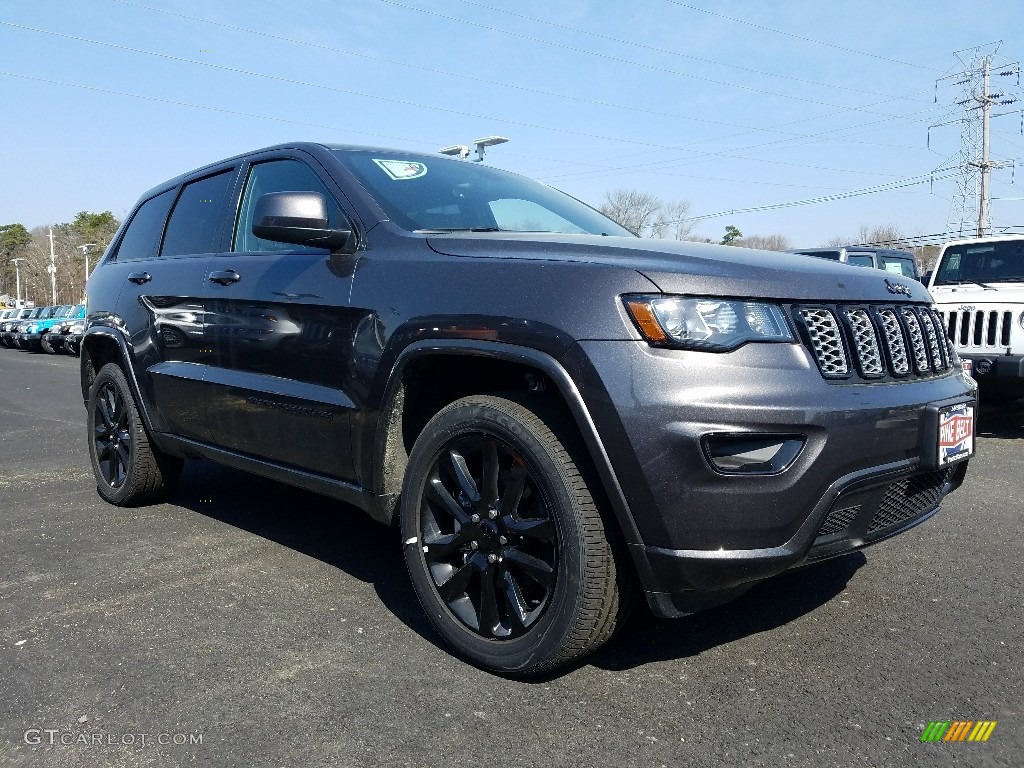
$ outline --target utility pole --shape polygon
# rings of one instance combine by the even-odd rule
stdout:
[[[992,118],[1021,112],[1018,110],[1006,110],[994,113],[992,109],[1011,105],[1019,100],[1016,95],[1003,92],[991,92],[991,79],[993,75],[1004,78],[1015,77],[1019,85],[1020,65],[1016,62],[996,64],[994,51],[983,53],[979,47],[955,54],[964,69],[960,73],[936,80],[936,90],[943,81],[953,79],[950,84],[961,88],[960,97],[954,104],[963,110],[963,116],[931,127],[957,124],[961,125],[961,150],[952,166],[960,170],[947,221],[947,238],[974,236],[983,237],[990,233],[991,225],[990,202],[990,175],[993,170],[1012,166],[1012,162],[993,160],[991,156],[991,136],[990,123]]]
[[[46,270],[50,273],[52,294],[52,306],[57,305],[56,272],[56,260],[54,248],[54,234],[53,236],[52,226],[49,230],[50,254],[51,263]]]

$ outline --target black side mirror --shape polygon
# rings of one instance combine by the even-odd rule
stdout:
[[[330,229],[327,205],[324,195],[314,192],[276,192],[262,195],[257,201],[252,222],[252,233],[259,238],[279,242],[323,248],[333,251],[353,252],[355,248],[354,233],[350,230]]]

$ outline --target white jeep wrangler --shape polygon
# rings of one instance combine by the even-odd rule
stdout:
[[[928,285],[943,318],[950,338],[969,373],[978,381],[982,392],[994,398],[1024,398],[1024,234],[952,241],[944,245]]]

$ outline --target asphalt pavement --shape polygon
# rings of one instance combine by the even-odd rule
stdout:
[[[560,675],[533,682],[505,680],[463,663],[446,651],[420,612],[404,571],[398,535],[337,502],[206,462],[188,462],[173,503],[138,509],[117,509],[98,498],[89,466],[77,360],[0,348],[0,766],[446,766],[1024,766],[1024,610],[1021,599],[1024,520],[1024,405],[982,408],[978,448],[965,484],[930,521],[901,536],[859,553],[765,583],[727,606],[684,620],[656,620],[641,605],[619,635],[600,652]],[[933,720],[997,722],[987,742],[921,742],[921,735]]]

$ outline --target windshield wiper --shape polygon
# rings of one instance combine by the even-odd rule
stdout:
[[[997,290],[988,284],[975,280],[955,280],[953,281],[935,283],[939,286],[950,285],[960,285],[971,284],[979,286],[986,290]]]
[[[469,227],[453,228],[446,227],[442,228],[427,228],[414,230],[415,232],[427,234],[442,233],[469,232],[498,232],[505,231],[498,227]]]

